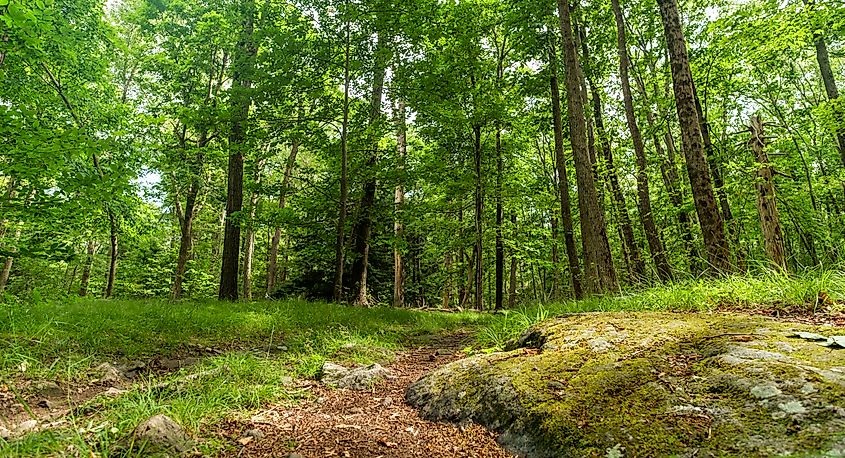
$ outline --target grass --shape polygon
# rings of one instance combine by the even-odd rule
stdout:
[[[10,391],[26,398],[26,380],[54,380],[67,387],[86,386],[96,375],[94,369],[100,362],[147,361],[156,357],[177,358],[213,349],[222,354],[202,358],[199,365],[179,372],[148,375],[134,384],[125,395],[116,398],[96,397],[67,418],[67,425],[6,443],[0,438],[0,456],[39,456],[63,454],[85,456],[123,456],[117,447],[139,422],[155,414],[165,413],[202,438],[206,453],[215,453],[227,446],[214,437],[215,429],[224,418],[243,416],[270,403],[300,398],[302,394],[288,382],[293,378],[312,378],[327,359],[343,362],[367,363],[384,359],[414,338],[459,331],[476,333],[478,349],[496,350],[536,322],[567,313],[652,310],[709,311],[721,306],[756,307],[800,306],[812,311],[822,290],[836,300],[845,299],[845,273],[814,271],[798,276],[772,274],[762,277],[731,277],[714,281],[687,281],[624,295],[533,306],[498,314],[424,312],[386,308],[365,309],[317,303],[291,302],[221,303],[215,301],[181,302],[120,300],[108,301],[73,299],[32,303],[0,303],[0,395]],[[152,385],[205,371],[208,375],[186,384],[181,391],[151,389]]]

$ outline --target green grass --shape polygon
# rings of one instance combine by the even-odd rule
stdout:
[[[149,375],[135,382],[126,394],[117,398],[98,397],[67,418],[67,425],[10,442],[0,441],[0,456],[77,455],[122,456],[117,446],[139,422],[155,414],[166,413],[203,440],[204,450],[212,454],[226,447],[213,433],[223,418],[239,418],[270,403],[298,399],[304,394],[287,381],[314,376],[325,360],[366,363],[385,359],[410,341],[423,342],[426,336],[462,331],[477,334],[476,351],[494,351],[538,321],[569,313],[654,310],[710,311],[720,306],[756,307],[780,307],[799,306],[813,311],[820,290],[837,300],[845,299],[845,273],[814,271],[798,276],[772,274],[762,277],[731,277],[714,281],[687,281],[624,295],[530,306],[500,314],[422,312],[387,308],[366,309],[317,303],[295,302],[222,303],[214,301],[182,302],[120,300],[108,301],[75,299],[34,303],[0,303],[0,392],[4,385],[27,397],[26,380],[54,380],[65,386],[85,386],[96,375],[93,368],[102,362],[147,361],[153,358],[187,356],[209,348],[222,351],[221,355],[203,357],[199,365],[176,373]],[[211,374],[187,384],[181,391],[151,389],[152,385],[208,370]],[[275,351],[282,344],[288,351]]]

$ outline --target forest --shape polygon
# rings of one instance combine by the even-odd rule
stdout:
[[[845,306],[845,98],[845,2],[832,0],[0,0],[0,350],[0,456],[6,443],[12,456],[123,456],[136,423],[166,404],[206,454],[269,456],[288,447],[292,457],[319,456],[320,427],[284,446],[285,435],[251,430],[225,413],[260,408],[319,389],[327,408],[348,409],[341,392],[309,384],[351,364],[383,363],[402,374],[382,397],[415,421],[475,422],[479,429],[461,430],[464,451],[426,447],[442,442],[441,422],[419,426],[430,436],[411,444],[372,436],[364,449],[334,449],[341,456],[697,456],[772,456],[796,452],[845,453],[845,407],[841,403],[845,364],[810,349],[844,347]],[[584,381],[565,401],[546,402],[556,389],[506,383],[531,409],[511,412],[465,366],[492,357],[485,376],[500,381],[495,355],[508,352],[538,359],[574,340],[590,351],[577,367],[647,358],[627,343],[651,331],[696,350],[666,359],[649,349],[654,375],[614,371],[609,382]],[[784,348],[820,359],[789,367],[796,387],[747,375],[742,389],[794,426],[766,425],[771,442],[723,450],[712,441],[736,442],[708,392],[691,380],[737,376],[720,365],[766,358],[747,352]],[[577,426],[546,421],[603,397],[595,389],[671,384],[667,402],[700,410],[642,422],[639,438],[672,430],[664,446],[624,439],[604,409],[581,415]],[[443,386],[473,386],[484,409],[448,398]],[[123,394],[102,406],[91,386],[105,386],[104,370]],[[809,439],[793,429],[806,420],[817,432]],[[560,374],[535,361],[536,378]],[[755,419],[759,412],[738,410],[736,424]],[[702,405],[678,397],[676,382]],[[814,418],[810,404],[836,417]],[[584,312],[621,312],[583,320]],[[56,385],[58,396],[44,394],[43,383]],[[172,453],[198,449],[168,444]],[[192,399],[206,410],[178,404]],[[575,426],[580,439],[564,439]],[[734,339],[714,350],[710,342]]]
[[[7,0],[3,2],[2,101],[2,255],[6,257],[0,289],[17,297],[76,294],[94,296],[246,299],[297,296],[358,304],[487,309],[637,289],[658,283],[774,268],[796,272],[816,266],[834,266],[841,258],[845,204],[845,112],[836,84],[843,84],[843,5],[837,2],[643,2],[555,5],[550,2],[267,2]]]

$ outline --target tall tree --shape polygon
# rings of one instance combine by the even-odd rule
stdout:
[[[600,206],[593,173],[593,166],[590,159],[587,144],[587,130],[584,108],[584,100],[581,90],[581,71],[572,24],[570,5],[567,0],[558,0],[558,7],[560,26],[563,42],[563,52],[566,75],[567,106],[570,130],[570,139],[575,159],[576,173],[581,221],[582,240],[584,251],[587,291],[597,293],[609,292],[618,289],[618,281],[612,259],[603,212]]]
[[[664,34],[669,52],[677,113],[681,128],[681,134],[687,170],[691,185],[696,209],[710,266],[709,272],[715,274],[731,271],[729,249],[722,218],[718,210],[703,145],[700,121],[696,110],[695,93],[684,34],[681,24],[676,0],[658,0],[664,29]]]

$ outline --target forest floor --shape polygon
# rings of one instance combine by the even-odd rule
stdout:
[[[214,301],[171,302],[150,300],[67,300],[0,302],[0,456],[120,456],[137,424],[157,414],[167,414],[196,439],[198,454],[224,456],[284,456],[291,451],[306,456],[506,456],[489,433],[477,427],[442,425],[423,421],[404,402],[404,391],[409,383],[438,366],[470,354],[496,350],[536,322],[567,313],[654,310],[693,312],[744,311],[792,320],[845,326],[839,303],[845,296],[845,273],[817,272],[798,277],[773,276],[764,278],[734,277],[713,282],[687,282],[616,297],[529,307],[499,314],[359,308],[291,301],[228,304]],[[378,362],[386,365],[396,376],[360,392],[327,388],[315,380],[327,360],[350,367]],[[261,429],[263,437],[244,436],[249,430]]]

